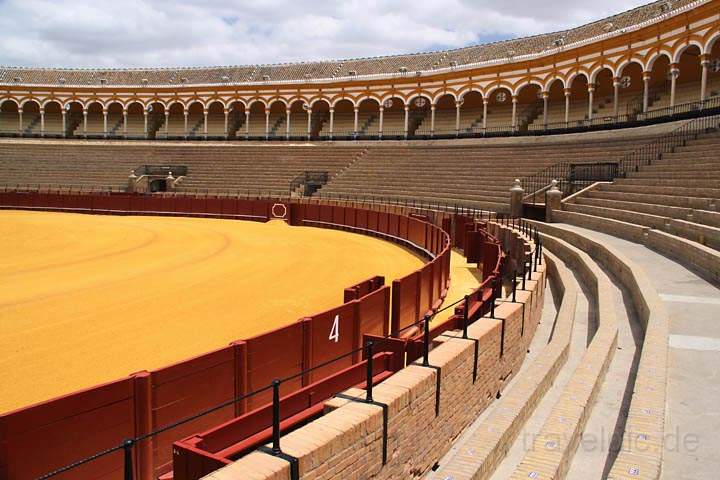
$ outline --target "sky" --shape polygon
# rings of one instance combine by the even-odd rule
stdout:
[[[345,1],[273,0],[0,0],[0,66],[15,66],[90,68],[167,67],[257,64],[363,57],[437,50],[555,31],[577,26],[647,3],[648,0],[481,0],[353,0]]]

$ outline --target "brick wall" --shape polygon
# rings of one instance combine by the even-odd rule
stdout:
[[[449,332],[437,338],[429,355],[429,364],[440,369],[423,367],[418,363],[410,365],[374,388],[374,400],[388,405],[387,462],[382,464],[383,415],[381,407],[339,398],[327,402],[325,415],[305,426],[282,437],[282,451],[299,459],[300,478],[318,480],[338,478],[347,479],[406,479],[421,477],[448,451],[453,441],[495,398],[520,367],[541,315],[545,283],[545,268],[544,263],[526,284],[526,292],[518,292],[517,303],[500,302],[495,311],[495,318],[483,317],[468,328],[469,339],[462,339],[459,332]],[[204,478],[218,480],[241,479],[289,479],[289,463],[261,452],[253,452],[231,465]],[[477,379],[473,384],[473,375],[475,343],[473,339],[478,340]],[[352,389],[344,393],[364,400],[365,394],[362,390]],[[439,375],[439,410],[436,416],[436,393]],[[505,320],[504,345],[501,356],[501,342]]]

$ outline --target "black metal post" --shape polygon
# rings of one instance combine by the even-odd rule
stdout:
[[[124,458],[124,480],[133,480],[134,476],[133,473],[133,468],[132,451],[134,443],[133,439],[127,439],[123,442]]]
[[[517,272],[513,270],[512,291],[512,302],[516,302],[516,296],[517,276]]]
[[[366,402],[373,402],[373,341],[368,341],[365,348],[366,348]]]
[[[522,287],[522,290],[525,290],[526,284],[526,276],[527,266],[527,262],[524,262],[523,265]]]
[[[429,366],[429,347],[430,325],[430,316],[425,314],[424,321],[424,337],[423,339],[424,349],[423,366]]]
[[[539,264],[542,264],[542,253],[543,249],[542,242],[541,242],[538,237],[537,247],[539,250]]]
[[[467,339],[468,337],[467,333],[468,323],[469,298],[469,296],[465,294],[463,313],[463,339]]]
[[[280,380],[272,380],[273,394],[273,403],[272,412],[273,416],[272,435],[272,441],[273,445],[272,448],[273,452],[277,454],[281,453],[280,440],[280,397],[279,392]]]
[[[539,257],[539,252],[536,245],[535,252],[533,270],[535,272],[537,272],[538,261]]]
[[[491,304],[490,316],[491,318],[495,318],[495,299],[496,295],[495,288],[493,287],[491,296],[490,300]]]

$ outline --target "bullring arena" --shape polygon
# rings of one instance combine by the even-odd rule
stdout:
[[[309,479],[712,479],[718,472],[720,325],[720,0],[663,0],[565,31],[445,51],[371,58],[216,68],[108,69],[0,68],[0,479],[280,480]]]

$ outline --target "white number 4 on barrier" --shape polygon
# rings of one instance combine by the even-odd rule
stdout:
[[[328,339],[333,340],[336,344],[339,340],[339,315],[336,315],[333,322]]]

